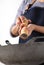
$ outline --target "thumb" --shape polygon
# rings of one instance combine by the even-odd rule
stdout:
[[[29,18],[28,21],[30,24],[32,22]]]

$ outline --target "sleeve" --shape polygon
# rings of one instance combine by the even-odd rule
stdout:
[[[14,25],[16,22],[16,18],[21,15],[23,14],[26,4],[25,0],[23,0],[18,10],[17,14],[15,18]]]
[[[15,18],[14,25],[16,22],[16,18],[21,15],[25,12],[25,7],[32,1],[30,0],[23,0],[18,10],[17,14]]]
[[[23,0],[23,1],[20,6],[18,10],[18,12],[16,16],[17,17],[21,15],[25,12],[25,8],[30,2],[31,4],[31,0]]]

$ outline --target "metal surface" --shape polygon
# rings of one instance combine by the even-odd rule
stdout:
[[[0,61],[6,64],[7,65],[38,65],[43,62],[44,62],[44,37],[34,37],[36,38],[32,38],[30,41],[29,40],[27,44],[15,44],[13,45],[9,44],[6,46],[1,46],[0,44]]]

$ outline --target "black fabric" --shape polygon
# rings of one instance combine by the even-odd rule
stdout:
[[[39,65],[44,65],[44,63],[43,63]]]
[[[26,17],[27,19],[31,19],[32,20],[32,24],[41,25],[39,26],[44,26],[44,8],[38,7],[34,7],[32,8],[28,9],[30,10],[25,11],[24,15],[23,13],[22,15]],[[44,34],[34,31],[32,32],[32,36],[44,36]]]

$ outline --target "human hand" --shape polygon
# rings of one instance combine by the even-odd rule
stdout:
[[[20,19],[22,23],[20,25],[19,33],[20,33],[22,28],[25,27],[27,27],[29,23],[33,22],[31,20],[26,18],[27,17],[21,16],[20,15]]]
[[[22,22],[22,23],[26,23],[27,24],[33,22],[29,19],[28,19],[24,16],[20,16],[20,18]]]
[[[16,20],[16,25],[19,25],[20,26],[22,22],[19,16]]]
[[[20,31],[20,37],[23,39],[27,39],[35,29],[35,25],[33,24],[29,24],[28,26],[24,26]]]
[[[17,18],[16,21],[16,25],[14,25],[11,29],[11,33],[16,36],[16,35],[20,34],[22,28],[27,26],[30,21],[31,24],[31,20],[29,20],[25,17],[23,16],[21,16]]]
[[[35,25],[34,24],[30,24],[27,26],[28,32],[28,36],[32,35],[31,34],[35,29]]]

